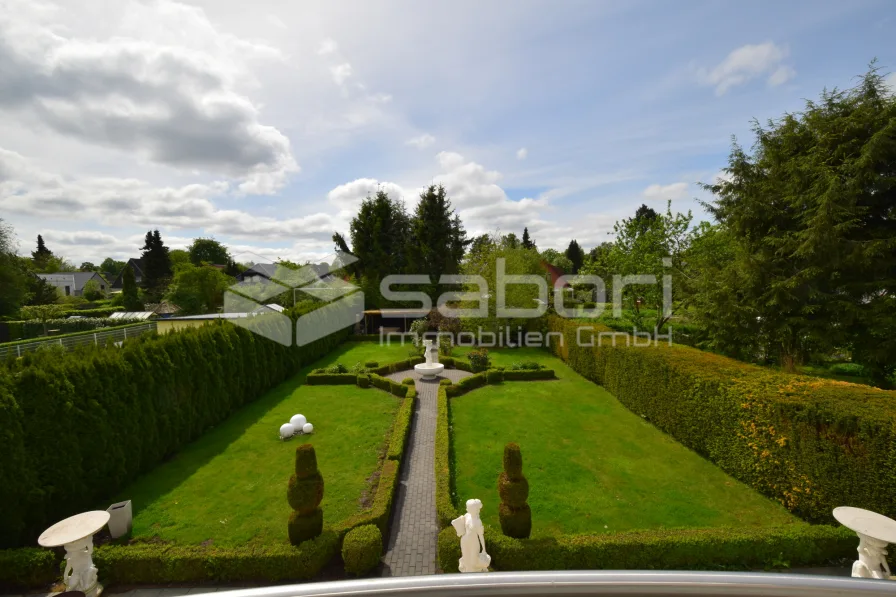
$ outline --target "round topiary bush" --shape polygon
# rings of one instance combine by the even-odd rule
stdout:
[[[342,547],[342,556],[347,573],[357,576],[364,575],[377,567],[382,556],[383,542],[382,534],[377,526],[370,524],[354,528],[345,535]]]
[[[528,482],[522,472],[522,455],[518,445],[514,443],[509,443],[505,446],[503,458],[504,471],[499,475],[498,486],[501,502],[499,506],[499,521],[504,535],[515,538],[528,538],[531,532],[531,510],[527,503],[529,489]]]
[[[442,386],[448,386],[452,385],[452,381],[450,379],[444,378],[445,379],[441,379],[439,383]]]
[[[290,515],[288,523],[288,533],[291,544],[295,545],[318,536],[322,532],[323,524],[323,518],[322,511],[319,507],[323,497],[324,489],[324,483],[321,475],[317,467],[316,454],[312,444],[304,444],[296,447],[295,474],[290,477],[287,490],[287,500],[294,511]]]
[[[404,385],[413,386],[415,385],[415,380],[409,377],[402,380],[402,384]]]

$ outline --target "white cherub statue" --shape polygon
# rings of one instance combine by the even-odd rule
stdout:
[[[424,349],[424,355],[426,364],[429,365],[433,364],[433,347],[434,341],[431,339],[423,339]]]
[[[880,579],[889,579],[891,572],[886,560],[887,551],[886,550],[888,543],[868,536],[861,533],[857,533],[860,539],[858,548],[859,560],[854,562],[852,570],[852,577]]]
[[[75,543],[66,546],[66,567],[63,577],[67,591],[81,591],[89,594],[95,586],[97,581],[97,568],[93,565],[92,558],[93,548],[92,535]]]
[[[484,538],[484,527],[479,515],[483,503],[478,499],[471,499],[466,502],[467,513],[453,520],[452,524],[461,540],[461,551],[462,555],[459,561],[459,571],[463,573],[474,572],[487,572],[492,558],[486,553]]]

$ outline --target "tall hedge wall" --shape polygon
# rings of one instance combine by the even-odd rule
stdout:
[[[349,328],[303,347],[286,347],[226,322],[162,336],[146,335],[116,348],[87,347],[63,354],[34,352],[0,366],[0,443],[3,447],[0,471],[0,547],[31,545],[48,525],[78,512],[94,508],[133,480],[138,475],[149,470],[234,412],[337,346],[348,336]]]
[[[597,332],[610,330],[594,325],[594,332],[579,332],[583,344],[593,342],[595,346],[578,346],[576,328],[585,324],[555,316],[548,319],[549,331],[562,333],[562,345],[557,336],[551,336],[551,349],[581,375],[603,386],[632,411],[645,417],[654,425],[713,462],[728,473],[781,503],[800,517],[813,522],[833,522],[832,508],[845,505],[865,508],[896,517],[896,393],[862,385],[780,373],[683,346],[663,344],[646,347],[625,346],[625,339],[598,338]]]

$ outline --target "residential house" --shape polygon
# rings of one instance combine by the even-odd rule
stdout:
[[[143,263],[142,258],[130,258],[124,268],[130,267],[133,271],[135,276],[135,280],[138,285],[141,283],[143,275]],[[111,288],[112,290],[119,291],[123,289],[123,281],[124,269],[121,271],[112,283]]]
[[[109,286],[107,281],[97,272],[58,272],[45,274],[43,273],[36,274],[39,278],[56,287],[62,296],[82,296],[84,286],[91,280],[95,280],[99,286],[100,290],[105,292]]]

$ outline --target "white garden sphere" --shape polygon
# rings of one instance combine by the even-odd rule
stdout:
[[[295,432],[295,428],[291,423],[287,423],[282,425],[281,426],[279,431],[281,439],[285,439],[293,436]]]
[[[312,433],[314,429],[313,425],[310,423],[305,423],[302,429],[303,433],[308,434]]]
[[[307,420],[305,416],[301,414],[294,414],[290,420],[290,424],[296,429],[302,429],[305,424],[306,424]]]

